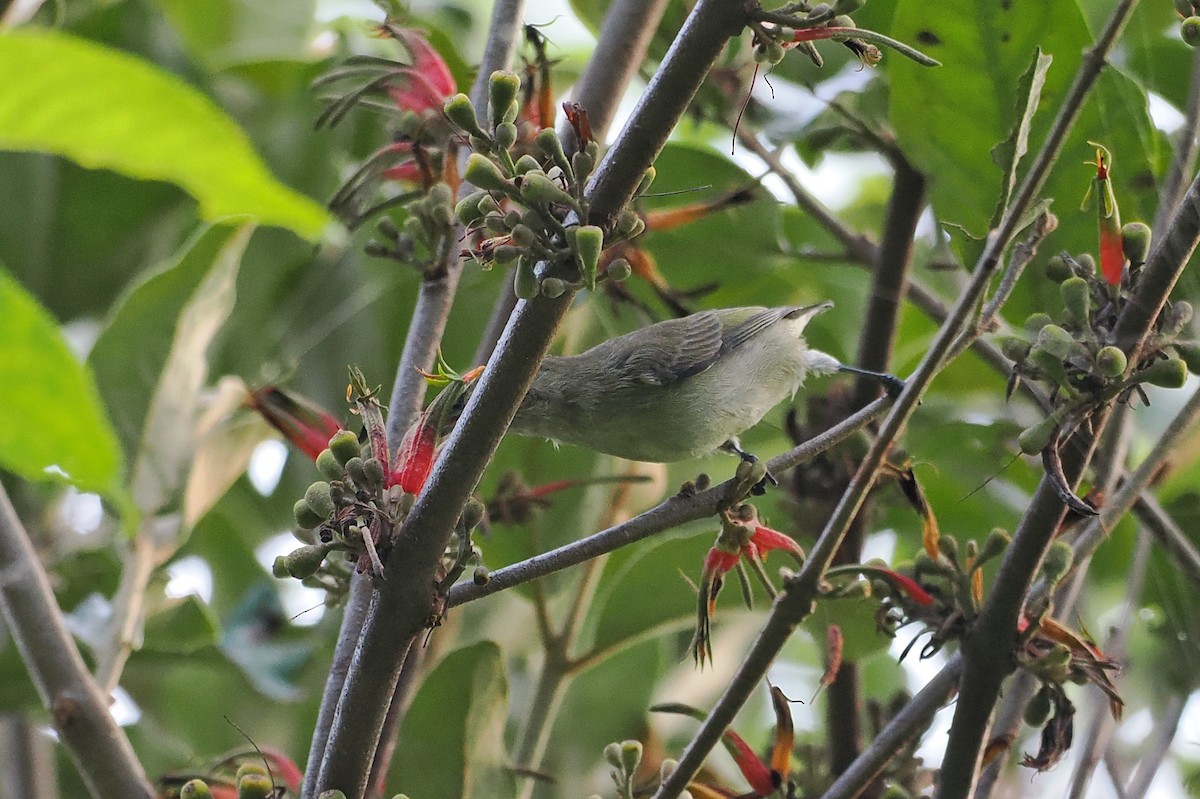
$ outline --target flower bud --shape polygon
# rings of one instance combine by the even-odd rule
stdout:
[[[213,796],[207,784],[202,780],[197,778],[187,781],[179,790],[178,795],[179,799],[208,799]]]
[[[1066,310],[1071,320],[1080,325],[1086,325],[1090,317],[1091,309],[1090,303],[1091,297],[1091,290],[1087,280],[1077,276],[1072,276],[1063,281],[1060,286],[1060,290]]]
[[[1073,269],[1062,254],[1058,254],[1049,258],[1046,264],[1045,271],[1048,278],[1055,282],[1061,282],[1073,276]]]
[[[938,548],[941,554],[945,556],[951,563],[957,563],[958,553],[958,545],[956,539],[949,535],[943,535],[938,540]]]
[[[274,794],[274,786],[271,779],[265,774],[248,773],[237,780],[237,799],[267,799]]]
[[[989,534],[984,543],[980,549],[978,558],[980,563],[989,561],[1003,552],[1011,541],[1011,536],[1004,530],[1000,528],[994,528]]]
[[[346,472],[355,485],[361,488],[366,488],[368,484],[364,466],[364,460],[360,457],[355,457],[346,462]]]
[[[1052,710],[1049,690],[1044,686],[1031,698],[1024,711],[1023,716],[1025,723],[1032,727],[1042,727],[1049,718]]]
[[[538,295],[539,286],[534,267],[534,262],[528,257],[523,255],[518,260],[514,272],[514,293],[520,299],[531,300]]]
[[[1051,417],[1029,427],[1022,432],[1018,439],[1018,444],[1022,452],[1028,455],[1035,455],[1041,453],[1048,445],[1058,425],[1058,421]]]
[[[1023,338],[1018,336],[1006,335],[998,338],[1001,351],[1006,358],[1016,363],[1023,363],[1028,356],[1031,346],[1029,342]]]
[[[520,87],[520,80],[518,76],[510,72],[497,70],[491,74],[489,81],[489,100],[488,105],[489,121],[493,129],[497,129],[501,125],[505,123],[512,123],[516,118],[518,110],[517,97]]]
[[[355,434],[347,430],[340,430],[328,441],[328,447],[338,462],[344,467],[349,460],[360,455],[361,447]]]
[[[540,131],[535,138],[535,144],[542,153],[560,167],[565,173],[570,167],[570,163],[565,154],[561,141],[553,128],[547,128]]]
[[[627,740],[621,743],[621,762],[624,772],[629,775],[633,775],[641,761],[643,753],[643,746],[640,741],[632,740]]]
[[[521,248],[510,245],[501,245],[496,247],[492,251],[492,259],[498,264],[508,264],[514,262],[523,252]]]
[[[378,488],[382,487],[384,478],[384,469],[382,463],[376,458],[372,457],[364,460],[363,465],[364,474],[367,481],[367,487],[371,487]]]
[[[303,579],[311,576],[319,570],[328,552],[326,545],[315,544],[300,547],[284,557],[283,567],[287,574],[296,579]],[[273,574],[276,567],[273,566]]]
[[[1179,300],[1171,302],[1163,317],[1162,328],[1169,335],[1173,336],[1178,334],[1191,322],[1194,312],[1193,306],[1188,301]]]
[[[554,277],[547,277],[541,281],[540,287],[540,291],[542,295],[550,299],[555,299],[563,295],[566,291],[568,287],[568,283],[561,279]]]
[[[467,501],[463,509],[461,516],[462,523],[467,530],[472,530],[480,524],[485,514],[486,509],[483,503],[473,495]]]
[[[331,495],[330,483],[323,481],[316,481],[310,485],[306,491],[304,499],[309,508],[322,519],[326,519],[334,513],[335,505]]]
[[[641,178],[634,195],[636,197],[640,196],[647,192],[653,183],[656,177],[656,168],[652,165],[646,169]]]
[[[1127,366],[1127,358],[1124,352],[1115,346],[1105,346],[1096,354],[1095,361],[1096,373],[1102,377],[1111,378],[1121,377]]]
[[[487,567],[481,565],[474,569],[472,577],[473,583],[478,586],[482,586],[487,585],[490,580],[490,573]]]
[[[582,273],[588,286],[594,288],[597,274],[600,255],[604,244],[604,234],[601,228],[591,225],[577,227],[574,242],[575,253]]]
[[[478,121],[473,104],[467,95],[460,93],[449,99],[443,106],[443,110],[447,117],[457,126],[470,135],[481,137],[485,135]]]
[[[532,170],[541,170],[541,164],[532,155],[526,154],[520,157],[515,163],[515,173],[519,175],[523,175]]]
[[[620,744],[614,742],[605,746],[603,751],[605,759],[614,769],[620,770],[622,766],[621,754],[622,750]]]
[[[1071,546],[1064,541],[1059,540],[1052,543],[1046,554],[1042,567],[1042,572],[1048,582],[1057,583],[1069,570],[1073,564],[1074,554]]]
[[[575,208],[575,199],[568,193],[547,176],[532,172],[523,177],[520,190],[523,199],[534,203],[566,205]]]
[[[471,153],[468,157],[467,162],[463,175],[468,182],[480,189],[504,192],[512,187],[497,165],[488,158],[478,153]]]
[[[1084,275],[1095,275],[1097,271],[1096,263],[1094,257],[1088,253],[1083,253],[1078,255],[1075,259],[1076,264],[1080,267]]]
[[[344,475],[344,468],[329,448],[321,451],[318,455],[315,463],[318,470],[327,480],[332,481],[341,479]]]
[[[572,171],[574,174],[576,182],[580,184],[585,183],[595,167],[595,163],[589,154],[583,151],[578,151],[572,155],[571,160]]]
[[[1087,352],[1080,343],[1066,330],[1056,324],[1048,324],[1040,330],[1036,344],[1039,348],[1062,360]]]
[[[1038,312],[1030,315],[1026,320],[1024,324],[1024,330],[1032,335],[1037,335],[1043,327],[1049,324],[1053,321],[1048,314]]]
[[[1061,357],[1047,351],[1036,344],[1030,351],[1029,360],[1041,373],[1042,378],[1059,385],[1065,385],[1067,381],[1067,374]]]
[[[515,125],[511,122],[504,122],[496,126],[494,138],[497,146],[505,150],[510,150],[516,143],[518,131]]]
[[[1181,37],[1185,43],[1192,47],[1200,46],[1200,17],[1196,16],[1189,16],[1181,22],[1180,31]]]
[[[1168,358],[1167,360],[1157,361],[1136,374],[1138,381],[1165,388],[1181,388],[1186,383],[1188,370],[1185,362],[1179,358]]]
[[[327,516],[320,516],[310,507],[305,499],[296,500],[293,509],[294,518],[298,527],[307,530],[311,530],[320,526],[325,520]]]
[[[1121,230],[1122,249],[1125,257],[1134,267],[1144,264],[1149,253],[1151,242],[1151,228],[1143,222],[1131,222],[1124,225]]]
[[[627,259],[621,258],[617,258],[610,262],[606,268],[606,278],[613,281],[618,282],[626,280],[630,276],[632,269]]]

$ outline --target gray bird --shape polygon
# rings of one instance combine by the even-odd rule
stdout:
[[[904,386],[898,378],[843,365],[834,357],[808,347],[802,334],[810,319],[833,306],[829,301],[809,306],[749,307],[710,310],[654,324],[602,343],[576,356],[546,356],[509,429],[515,433],[574,444],[626,459],[653,462],[674,462],[699,457],[721,449],[753,459],[739,447],[737,436],[761,420],[774,407],[797,392],[808,374],[820,375],[840,371],[868,374],[881,380],[895,394]]]

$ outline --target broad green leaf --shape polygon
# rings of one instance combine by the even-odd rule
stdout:
[[[944,221],[960,223],[977,236],[985,230],[997,197],[1001,196],[1005,177],[989,156],[993,146],[1005,138],[1019,119],[1017,85],[1038,48],[1054,57],[1054,67],[1048,72],[1042,93],[1043,109],[1053,109],[1063,96],[1090,38],[1084,19],[1076,3],[1025,0],[997,3],[986,0],[947,0],[933,14],[922,0],[899,0],[891,36],[913,44],[944,64],[940,69],[923,68],[903,58],[888,59],[891,88],[891,120],[904,153],[930,177],[930,193],[936,213]]]
[[[239,260],[253,229],[251,225],[211,227],[196,236],[175,264],[145,279],[125,297],[97,342],[90,359],[131,463],[131,482],[137,506],[147,513],[159,510],[171,501],[180,486],[195,445],[201,391],[208,376],[208,348],[233,306]]]
[[[211,609],[196,596],[190,595],[178,600],[173,600],[148,616],[145,623],[143,650],[164,653],[189,654],[207,646],[214,646],[220,638],[219,623]]]
[[[392,769],[391,786],[414,797],[425,796],[447,799],[513,796],[513,777],[504,747],[504,723],[507,710],[507,683],[499,648],[488,640],[456,650],[446,656],[423,682],[402,724],[401,738],[405,743],[397,752]]]
[[[0,149],[44,151],[64,156],[90,168],[105,168],[140,179],[161,180],[177,184],[199,200],[201,216],[211,220],[238,214],[252,215],[264,224],[286,227],[309,239],[318,236],[330,218],[317,204],[274,180],[238,126],[208,99],[178,79],[126,54],[57,32],[27,30],[0,36],[0,73],[6,77],[4,91],[0,95]]]
[[[115,433],[105,413],[92,374],[70,350],[53,318],[6,273],[0,270],[0,339],[3,343],[3,354],[0,358],[0,408],[4,408],[4,421],[0,425],[0,465],[28,480],[44,480],[60,473],[81,489],[115,495],[121,491],[122,452]]]

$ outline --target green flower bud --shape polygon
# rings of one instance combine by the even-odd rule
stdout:
[[[499,264],[508,264],[514,262],[523,252],[520,247],[509,245],[501,245],[494,248],[492,252],[492,257],[495,262]]]
[[[1078,255],[1075,259],[1076,264],[1078,265],[1085,276],[1091,275],[1095,275],[1097,271],[1096,263],[1094,257],[1088,253],[1083,253]]]
[[[520,80],[518,76],[510,72],[498,70],[492,73],[489,80],[489,95],[488,110],[490,126],[495,129],[502,124],[513,122],[516,118],[518,110],[517,98],[520,88]]]
[[[461,515],[461,519],[466,529],[470,530],[475,528],[481,523],[486,511],[484,504],[477,497],[471,496],[467,501],[464,507]]]
[[[535,138],[535,144],[544,155],[566,172],[570,169],[570,162],[567,158],[563,148],[562,143],[557,134],[552,128],[547,128],[540,131]]]
[[[1123,375],[1127,366],[1127,357],[1122,350],[1114,346],[1105,346],[1095,355],[1095,370],[1098,375],[1107,378],[1115,378]]]
[[[1037,335],[1044,326],[1052,323],[1052,320],[1048,314],[1038,312],[1030,315],[1026,320],[1024,324],[1024,330],[1032,335]]]
[[[643,746],[640,741],[632,740],[627,740],[621,743],[621,761],[623,769],[626,774],[631,775],[635,773],[641,761],[643,753]]]
[[[284,557],[283,567],[287,574],[296,579],[304,579],[313,575],[319,570],[329,550],[325,545],[315,544],[300,547]],[[275,569],[273,564],[273,574]]]
[[[381,488],[384,481],[384,470],[383,465],[378,458],[372,457],[364,460],[363,465],[364,473],[369,487]]]
[[[998,342],[1001,350],[1005,357],[1016,363],[1023,363],[1029,354],[1031,344],[1025,339],[1019,336],[1006,335],[998,337]]]
[[[1011,541],[1011,537],[1008,532],[1000,528],[994,528],[989,534],[979,551],[978,562],[983,563],[988,561],[994,558],[1003,552]]]
[[[1187,366],[1188,370],[1193,374],[1200,374],[1200,343],[1196,342],[1177,342],[1174,346],[1177,353]]]
[[[478,201],[478,210],[481,216],[493,215],[497,215],[501,214],[501,209],[499,204],[495,198],[490,193],[484,192],[482,197]]]
[[[460,93],[449,99],[443,107],[444,114],[458,127],[470,135],[481,137],[485,136],[484,132],[478,122],[474,107],[469,97],[465,94]]]
[[[346,462],[346,472],[355,485],[361,488],[366,488],[368,484],[364,466],[365,461],[360,457],[355,457]]]
[[[572,171],[574,174],[576,182],[580,184],[585,183],[595,167],[595,163],[589,154],[583,151],[578,151],[572,155],[571,160]]]
[[[1181,388],[1186,383],[1188,370],[1186,363],[1181,358],[1168,358],[1167,360],[1157,361],[1134,375],[1138,381],[1165,388]]]
[[[329,449],[335,457],[339,464],[343,466],[352,458],[360,456],[361,447],[355,434],[347,430],[339,430],[328,442]]]
[[[523,176],[520,188],[522,198],[527,201],[535,203],[566,205],[575,208],[575,199],[568,193],[547,176],[532,172]]]
[[[268,776],[269,773],[265,766],[259,763],[247,762],[239,766],[236,772],[235,781],[239,782],[243,777],[247,775]]]
[[[541,170],[541,164],[532,155],[526,154],[520,157],[515,163],[515,172],[519,175],[523,175],[532,170]]]
[[[330,449],[325,449],[320,452],[316,459],[315,464],[319,472],[329,481],[340,480],[344,474],[344,468],[334,455]]]
[[[1065,576],[1073,564],[1074,556],[1071,546],[1064,541],[1059,540],[1052,543],[1046,554],[1042,567],[1042,572],[1048,582],[1056,583]]]
[[[182,786],[179,791],[179,799],[209,799],[212,795],[210,790],[206,783],[200,779],[191,779]]]
[[[1150,250],[1152,233],[1149,226],[1141,222],[1131,222],[1124,225],[1121,230],[1122,246],[1124,257],[1134,266],[1139,266],[1145,263]]]
[[[1086,354],[1086,350],[1066,329],[1054,324],[1048,324],[1041,329],[1036,342],[1037,347],[1062,360],[1078,355]]]
[[[540,288],[541,294],[550,299],[555,299],[563,295],[566,291],[569,284],[565,281],[561,279],[553,277],[547,277],[541,281]]]
[[[656,168],[652,165],[646,169],[641,178],[634,195],[636,197],[640,196],[648,191],[656,178]]]
[[[335,505],[331,495],[330,483],[323,481],[316,481],[309,486],[305,494],[305,502],[314,513],[324,519],[328,518],[334,513]]]
[[[1031,699],[1024,710],[1023,716],[1025,723],[1032,727],[1042,727],[1049,718],[1052,710],[1049,690],[1043,686]]]
[[[1054,282],[1061,282],[1073,276],[1074,274],[1073,269],[1062,254],[1058,254],[1049,258],[1046,264],[1045,271],[1047,277]]]
[[[432,206],[438,206],[451,207],[453,204],[453,193],[450,187],[444,182],[438,182],[431,187],[427,195],[427,202]]]
[[[630,275],[632,271],[631,266],[627,260],[623,258],[617,258],[610,262],[606,268],[606,275],[607,279],[617,282],[625,281]]]
[[[941,554],[945,556],[951,563],[958,563],[958,545],[956,540],[953,536],[947,535],[942,535],[938,540],[938,548]]]
[[[494,138],[497,146],[505,150],[510,150],[516,143],[518,131],[514,123],[509,122],[505,122],[496,126]]]
[[[1193,306],[1188,301],[1179,300],[1171,302],[1163,317],[1162,327],[1168,335],[1173,336],[1178,334],[1191,322],[1194,312]]]
[[[1048,445],[1058,425],[1058,421],[1051,417],[1029,427],[1022,432],[1018,439],[1018,444],[1022,452],[1028,455],[1040,454]]]
[[[264,774],[248,773],[237,780],[237,799],[268,799],[274,792],[274,786],[270,778]]]
[[[477,191],[469,194],[459,200],[454,209],[455,215],[459,222],[465,227],[469,227],[483,216],[478,206],[479,202],[486,193],[481,191]]]
[[[524,224],[520,224],[513,227],[511,231],[511,236],[514,243],[523,248],[531,248],[539,243],[539,238],[532,228]]]
[[[1082,326],[1087,324],[1090,317],[1091,308],[1090,304],[1091,296],[1091,290],[1088,282],[1084,277],[1072,276],[1063,281],[1060,286],[1060,290],[1064,303],[1065,308],[1071,320]]]
[[[518,259],[514,274],[514,293],[519,299],[531,300],[538,295],[539,286],[534,267],[534,262],[528,257],[523,255]]]
[[[503,192],[510,190],[512,186],[497,165],[488,158],[478,153],[473,153],[468,156],[467,162],[463,175],[468,182],[480,189]]]
[[[574,250],[582,273],[589,288],[594,288],[598,269],[599,260],[604,244],[604,234],[601,228],[591,225],[577,227],[574,239]]]
[[[1189,16],[1181,22],[1180,33],[1182,38],[1185,43],[1192,47],[1200,46],[1200,17],[1196,16]]]
[[[482,586],[487,585],[490,580],[490,573],[487,567],[481,565],[474,569],[472,577],[473,583],[478,586]]]
[[[301,499],[296,501],[293,508],[293,512],[296,523],[301,529],[310,530],[319,527],[325,520],[328,516],[320,516],[310,507],[305,499]]]
[[[622,766],[621,753],[621,745],[615,742],[606,745],[603,751],[605,759],[614,769],[620,770]]]

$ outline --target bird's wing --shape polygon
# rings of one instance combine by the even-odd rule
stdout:
[[[764,330],[793,315],[798,311],[803,310],[803,306],[785,306],[774,308],[761,308],[727,332],[722,343],[722,353],[728,352],[738,347],[757,336]]]
[[[682,318],[666,321],[653,326],[653,334],[637,335],[640,340],[630,351],[624,363],[626,379],[649,385],[667,386],[710,368],[722,351],[722,326],[720,317],[714,312],[702,312]]]

